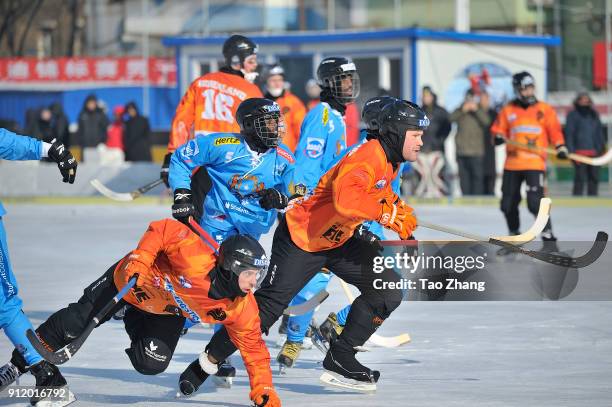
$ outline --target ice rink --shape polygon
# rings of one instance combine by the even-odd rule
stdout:
[[[377,332],[382,335],[411,334],[412,342],[398,349],[377,349],[357,355],[365,365],[381,371],[377,394],[367,395],[325,387],[319,382],[322,354],[315,349],[303,351],[297,366],[281,377],[276,376],[277,364],[273,362],[275,385],[285,406],[382,406],[541,406],[611,406],[612,399],[612,302],[404,302]],[[6,204],[8,212],[4,218],[11,258],[26,312],[36,326],[53,312],[78,299],[83,289],[135,245],[149,222],[169,215],[169,205],[136,202],[124,205],[102,204]],[[211,330],[197,327],[181,339],[168,370],[159,376],[143,376],[133,370],[124,350],[129,344],[122,322],[111,321],[94,331],[79,353],[61,369],[78,399],[74,406],[151,405],[174,406],[198,405],[231,407],[248,405],[248,379],[238,356],[232,357],[238,371],[232,390],[216,389],[208,383],[191,399],[175,399],[178,375],[201,351],[211,335]],[[415,205],[418,216],[429,221],[487,235],[506,234],[505,224],[497,206]],[[612,209],[595,205],[587,207],[553,207],[552,217],[555,233],[565,240],[592,240],[597,230],[612,232]],[[331,295],[316,315],[320,323],[330,310],[336,311],[347,303],[337,281],[333,280],[328,289]],[[12,349],[4,335],[0,335],[0,365],[8,360]],[[279,350],[273,346],[277,338],[276,325],[267,339],[273,360]],[[26,405],[28,400],[9,400],[6,393],[0,394],[0,405]],[[419,229],[417,238],[444,237],[437,233]],[[524,230],[534,219],[521,207]],[[33,384],[33,377],[27,374],[20,384]],[[267,235],[262,243],[269,250],[271,237]]]

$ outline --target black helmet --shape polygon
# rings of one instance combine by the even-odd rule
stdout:
[[[353,101],[358,97],[360,89],[360,80],[354,63],[348,59],[343,57],[329,57],[322,60],[319,65],[317,71],[318,84],[323,89],[329,89],[333,97],[343,104],[349,103]],[[347,78],[351,79],[351,87],[347,90],[343,90],[342,81]]]
[[[236,120],[240,127],[241,131],[250,147],[260,151],[265,151],[278,145],[284,131],[284,125],[279,105],[275,102],[271,100],[263,98],[249,98],[242,102],[239,106],[236,113]]]
[[[242,65],[245,59],[250,55],[257,54],[258,50],[257,46],[253,41],[246,37],[241,35],[233,35],[224,42],[222,52],[227,66],[230,67],[234,64],[238,64]]]
[[[430,122],[424,111],[418,105],[405,100],[397,99],[384,106],[378,118],[379,128],[379,139],[384,148],[388,158],[392,162],[400,162],[404,161],[402,153],[406,131],[409,130],[426,130]]]
[[[379,124],[378,119],[383,107],[392,102],[397,100],[397,98],[390,96],[380,96],[369,99],[365,103],[362,112],[362,119],[366,126],[368,133],[374,136],[378,136],[379,130]]]
[[[534,104],[538,101],[535,96],[527,96],[529,97],[522,96],[520,91],[530,86],[535,87],[535,81],[532,75],[525,71],[517,73],[512,76],[512,83],[516,98],[521,104],[529,106]]]
[[[219,249],[219,254],[216,262],[226,278],[228,278],[234,284],[238,284],[238,277],[242,272],[249,271],[257,271],[257,287],[261,284],[267,272],[269,261],[262,246],[255,239],[248,235],[236,234],[224,240]]]
[[[285,72],[282,66],[278,64],[273,64],[268,67],[266,74],[266,79],[271,76],[278,75],[285,76]]]

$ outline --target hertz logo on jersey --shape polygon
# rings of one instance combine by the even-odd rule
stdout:
[[[240,144],[240,139],[235,137],[220,137],[222,138],[217,138],[214,142],[214,146],[229,145],[231,144],[236,145]]]

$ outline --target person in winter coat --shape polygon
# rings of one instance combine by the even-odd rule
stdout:
[[[602,155],[605,146],[602,125],[598,113],[593,107],[593,103],[588,93],[582,92],[577,95],[574,104],[575,109],[569,113],[566,120],[565,135],[566,144],[569,152],[592,157]],[[574,178],[573,195],[578,196],[583,194],[586,180],[588,196],[598,196],[599,167],[596,167],[582,163],[574,162],[575,173]]]
[[[96,96],[91,93],[86,99],[78,119],[78,124],[77,139],[83,150],[83,161],[89,156],[96,156],[95,149],[99,143],[105,143],[109,121],[106,115],[99,106]]]
[[[130,101],[126,106],[126,111],[128,118],[125,124],[124,142],[125,152],[125,161],[151,161],[151,150],[150,129],[149,122],[147,118],[139,114],[136,104]]]

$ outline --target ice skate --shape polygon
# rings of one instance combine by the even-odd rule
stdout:
[[[176,395],[178,399],[178,397],[188,397],[193,395],[197,391],[207,378],[210,375],[203,371],[201,367],[198,359],[196,359],[184,371],[179,378],[179,390]]]
[[[10,385],[14,382],[21,376],[22,373],[13,363],[9,362],[0,368],[0,392],[1,392]]]
[[[218,369],[217,373],[213,377],[213,381],[216,386],[222,388],[231,388],[233,383],[233,378],[236,374],[236,370],[231,363],[229,358],[218,364]]]
[[[332,345],[323,362],[323,367],[327,370],[321,375],[320,380],[327,385],[369,393],[376,391],[376,384],[380,375],[380,371],[371,370],[359,363],[355,357],[356,350],[345,351],[337,346]]]
[[[36,396],[32,397],[30,400],[31,405],[38,407],[61,407],[66,406],[76,401],[74,394],[68,390],[66,381],[56,366],[44,360],[29,368],[32,374],[33,374],[36,380],[36,388],[40,389],[42,388],[47,389],[51,388],[56,389],[60,389],[65,388],[67,393],[62,399],[54,398],[40,398]]]
[[[302,348],[302,343],[298,342],[294,342],[287,340],[283,346],[277,357],[277,361],[279,364],[279,374],[284,374],[287,367],[288,368],[293,367],[293,366],[298,358]]]

